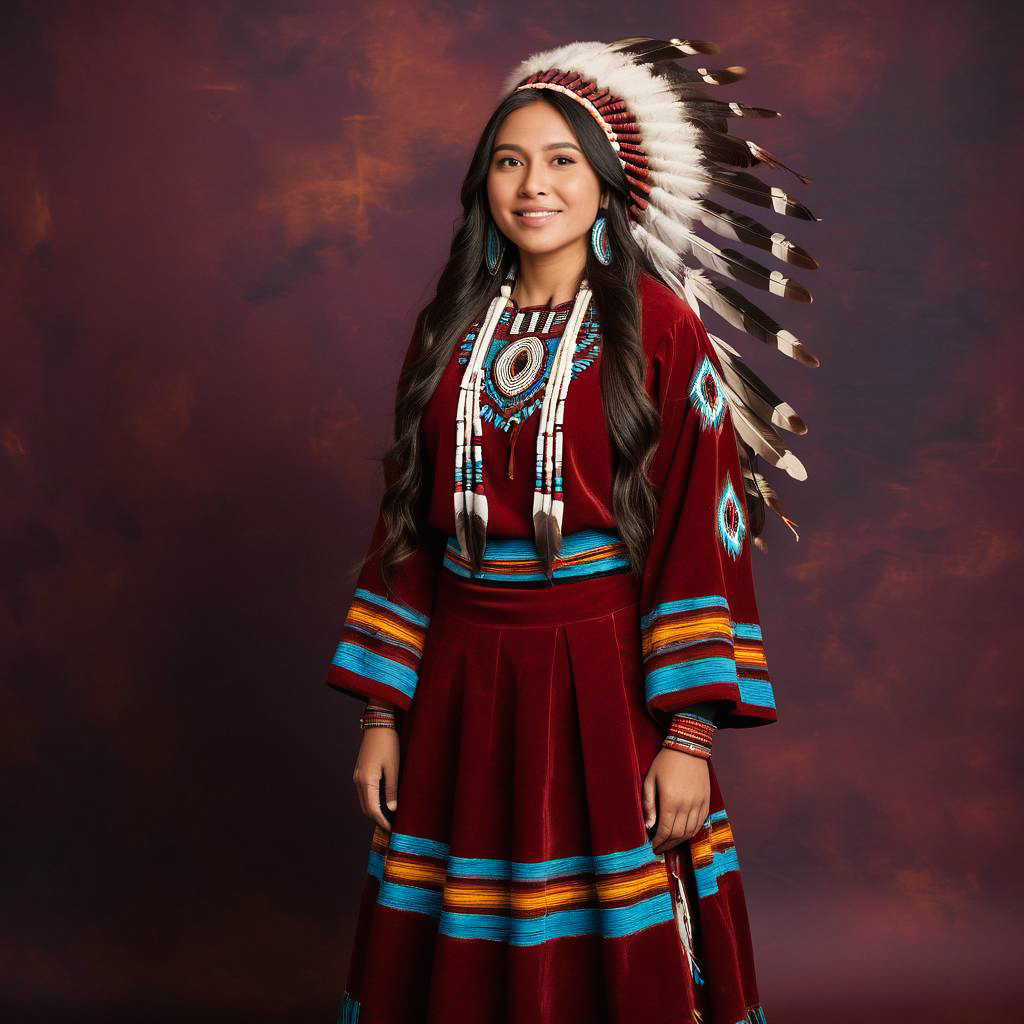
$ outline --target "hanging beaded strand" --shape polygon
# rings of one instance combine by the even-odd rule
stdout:
[[[496,329],[509,302],[518,271],[517,264],[512,264],[498,294],[490,303],[472,347],[461,382],[456,418],[456,438],[454,502],[456,537],[463,557],[468,559],[474,572],[480,572],[486,543],[487,501],[484,479],[482,423],[480,408],[484,363]],[[585,316],[589,311],[592,294],[585,277],[580,284],[575,301],[553,359],[539,416],[535,486],[533,512],[536,546],[550,580],[553,572],[553,559],[560,553],[563,512],[562,445],[565,400],[573,369],[577,338]]]
[[[553,560],[560,554],[564,503],[564,484],[562,472],[563,429],[565,400],[572,377],[577,338],[585,316],[589,311],[592,294],[585,277],[581,284],[554,358],[542,405],[538,432],[533,517],[535,532],[535,545],[549,580],[553,579]]]
[[[481,568],[487,521],[487,501],[484,487],[481,422],[479,412],[480,383],[483,362],[500,319],[508,303],[515,278],[514,266],[509,271],[498,295],[490,303],[469,358],[461,381],[456,419],[456,440],[454,504],[456,535],[463,557],[468,557],[476,572]]]

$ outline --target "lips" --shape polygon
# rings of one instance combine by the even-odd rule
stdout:
[[[525,222],[543,223],[551,219],[562,211],[556,210],[523,210],[514,212],[517,217]]]

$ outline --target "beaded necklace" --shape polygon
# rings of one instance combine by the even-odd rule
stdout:
[[[483,461],[483,445],[480,400],[483,364],[498,323],[510,303],[518,268],[513,263],[498,293],[488,306],[461,379],[456,416],[456,440],[454,502],[456,536],[462,554],[469,562],[474,572],[480,572],[485,548],[488,513]],[[536,456],[536,472],[532,516],[534,525],[536,549],[549,579],[553,579],[553,560],[560,554],[564,501],[564,483],[562,472],[564,405],[572,373],[577,337],[591,303],[592,295],[585,275],[581,281],[570,313],[555,353],[540,412]]]

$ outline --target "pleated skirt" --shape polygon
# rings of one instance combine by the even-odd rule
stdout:
[[[636,584],[625,572],[538,587],[489,585],[442,570],[412,707],[401,722],[397,809],[390,832],[374,825],[339,1024],[709,1024],[766,1023],[757,995],[749,927],[732,830],[712,764],[710,814],[694,838],[656,856],[643,817],[641,785],[665,732],[645,709]]]

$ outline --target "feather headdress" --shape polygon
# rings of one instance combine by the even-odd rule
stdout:
[[[577,100],[594,116],[623,165],[630,193],[630,231],[666,284],[699,315],[701,303],[733,327],[805,365],[818,366],[818,360],[800,340],[733,286],[732,281],[798,302],[811,302],[811,293],[780,270],[767,267],[734,248],[720,246],[696,233],[699,227],[731,243],[742,243],[769,254],[777,262],[807,270],[819,265],[803,248],[751,217],[709,199],[711,191],[800,220],[819,220],[799,201],[747,171],[766,165],[786,170],[806,185],[810,181],[754,142],[729,134],[729,118],[777,118],[778,111],[714,99],[704,87],[731,84],[746,75],[743,68],[682,67],[679,60],[720,51],[716,44],[703,41],[636,37],[610,42],[576,42],[534,54],[520,63],[504,80],[503,95],[524,88],[555,89]],[[806,470],[776,428],[802,435],[808,429],[802,418],[746,365],[736,348],[708,332],[723,369],[723,382],[736,433],[755,544],[767,507],[775,511],[796,536],[795,523],[784,514],[774,490],[758,468],[758,457],[797,480],[806,479]]]

